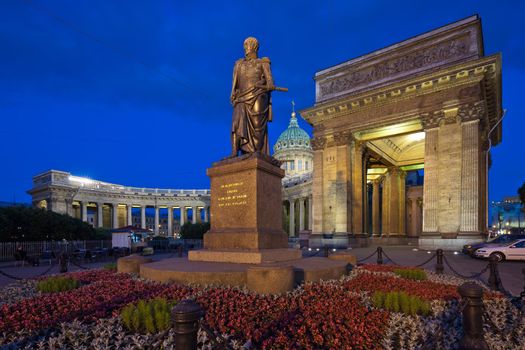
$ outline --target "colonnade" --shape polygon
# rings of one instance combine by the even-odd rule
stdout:
[[[83,201],[78,201],[80,212],[79,218],[88,223],[88,207],[96,207],[96,220],[94,220],[93,225],[98,228],[104,227],[113,229],[124,226],[129,226],[133,225],[133,221],[132,208],[140,208],[140,227],[145,229],[147,228],[146,217],[146,208],[150,207],[154,208],[154,233],[159,235],[160,221],[160,209],[167,209],[168,217],[167,227],[169,236],[173,235],[174,209],[180,210],[180,226],[184,225],[189,220],[188,215],[190,209],[192,213],[191,223],[205,222],[209,222],[209,205],[199,206],[200,205],[183,206],[155,206],[114,203]],[[109,214],[109,218],[106,216]]]
[[[285,227],[288,231],[289,236],[296,236],[296,233],[306,230],[311,230],[312,226],[312,203],[311,196],[306,197],[293,197],[289,199],[285,199],[283,202],[283,221],[286,222],[286,218],[288,218],[288,227]]]

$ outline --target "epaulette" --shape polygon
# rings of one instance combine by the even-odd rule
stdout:
[[[261,60],[263,62],[270,64],[271,62],[269,58],[267,57],[262,57]]]

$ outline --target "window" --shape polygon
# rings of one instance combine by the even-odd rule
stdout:
[[[522,241],[517,243],[514,245],[516,248],[525,248],[525,241]]]
[[[305,164],[305,170],[309,170],[309,163],[306,159]]]
[[[302,169],[302,160],[298,160],[298,170],[301,171]]]
[[[290,165],[289,169],[291,170],[295,170],[295,165],[293,160],[289,162],[290,164],[288,165]]]

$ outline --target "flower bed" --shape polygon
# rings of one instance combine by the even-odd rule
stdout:
[[[123,328],[119,312],[128,304],[159,297],[171,301],[178,301],[192,296],[205,309],[205,323],[218,334],[228,338],[231,346],[240,348],[275,349],[399,349],[416,349],[437,334],[441,337],[433,347],[457,348],[461,332],[457,286],[461,281],[453,278],[449,284],[446,278],[427,271],[428,280],[411,280],[395,275],[391,266],[366,265],[353,271],[350,275],[338,280],[303,285],[292,292],[278,296],[257,295],[237,288],[217,287],[185,287],[180,285],[155,283],[107,270],[96,270],[70,273],[65,275],[80,282],[81,286],[73,290],[51,294],[43,294],[34,292],[34,283],[17,283],[21,297],[11,299],[0,307],[0,346],[15,348],[56,348],[79,347],[94,348],[106,345],[113,348],[148,347],[170,348],[173,336],[172,330],[150,334],[136,334]],[[373,307],[372,298],[375,292],[392,292],[392,290],[422,299],[431,304],[429,315],[408,315]],[[498,293],[485,292],[485,304],[497,315],[502,328],[510,328],[519,315],[515,307]],[[487,337],[496,348],[509,349],[515,348],[515,340],[508,346],[493,330],[487,329]],[[525,325],[521,324],[512,335],[512,339],[525,341]],[[211,346],[201,331],[201,349]],[[111,334],[119,335],[114,340],[107,339]],[[17,290],[9,287],[9,296]],[[27,286],[32,291],[22,293]]]

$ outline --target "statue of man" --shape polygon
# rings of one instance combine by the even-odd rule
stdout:
[[[269,155],[267,122],[272,121],[271,93],[275,88],[270,68],[270,60],[266,57],[258,59],[258,51],[259,45],[257,39],[249,36],[244,42],[245,57],[236,61],[233,73],[232,89],[230,98],[233,108],[231,137],[232,147],[232,158],[242,154],[258,152],[264,154]]]

